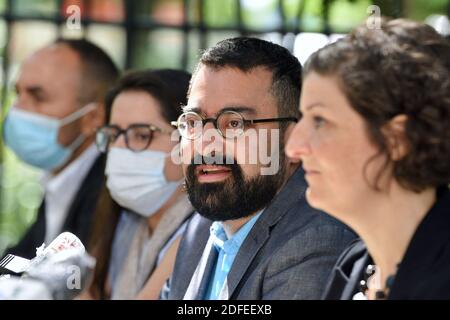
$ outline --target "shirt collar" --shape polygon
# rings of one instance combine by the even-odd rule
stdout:
[[[82,183],[81,182],[87,172],[92,165],[99,154],[98,150],[94,144],[91,144],[82,154],[59,173],[55,175],[50,172],[45,172],[40,181],[46,192],[52,194],[61,190],[68,187],[71,189],[78,189],[78,185]],[[65,185],[70,181],[71,187]]]
[[[248,221],[229,239],[226,234],[222,222],[216,221],[211,225],[210,230],[210,235],[217,250],[223,250],[227,254],[236,254],[242,244],[250,231],[264,210],[261,210]]]

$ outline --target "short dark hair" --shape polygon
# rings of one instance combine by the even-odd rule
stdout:
[[[382,131],[383,126],[397,115],[403,114],[407,116],[405,134],[408,145],[408,153],[401,159],[392,163],[394,178],[404,187],[418,192],[428,187],[437,187],[448,184],[450,179],[450,43],[430,26],[420,23],[402,19],[394,20],[383,19],[380,29],[369,29],[363,24],[341,40],[324,48],[313,54],[305,65],[304,78],[313,71],[321,75],[337,76],[340,86],[349,101],[352,108],[364,118],[370,137],[380,149],[380,155],[387,155],[389,151],[387,147],[387,138]],[[383,170],[381,170],[376,181],[376,189]],[[385,169],[392,162],[386,157]]]
[[[258,67],[263,67],[273,73],[271,90],[274,97],[276,98],[278,106],[278,113],[280,117],[299,117],[299,101],[301,86],[301,78],[302,68],[300,63],[297,58],[290,53],[287,49],[277,44],[256,38],[246,37],[237,37],[218,42],[216,45],[204,51],[200,59],[197,69],[202,65],[214,68],[233,67],[237,68],[243,72],[247,72]]]
[[[122,77],[108,92],[105,99],[106,121],[109,121],[112,105],[117,96],[123,92],[133,90],[146,92],[158,100],[161,106],[160,112],[163,118],[169,123],[176,120],[182,112],[182,106],[186,104],[187,92],[191,75],[187,72],[179,70],[165,69],[159,69],[157,70],[150,70],[130,72]]]
[[[79,96],[80,102],[84,104],[91,102],[103,101],[105,95],[108,90],[117,80],[119,76],[119,70],[113,61],[106,52],[96,45],[89,41],[84,39],[64,39],[60,38],[53,43],[56,45],[65,45],[79,55],[81,61],[82,67],[81,73],[82,77]]]

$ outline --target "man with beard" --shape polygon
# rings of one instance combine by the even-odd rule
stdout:
[[[304,194],[306,187],[303,170],[284,156],[284,144],[293,125],[299,117],[298,110],[301,82],[301,64],[285,48],[263,40],[242,37],[222,41],[204,53],[191,81],[188,104],[177,122],[181,137],[180,150],[189,198],[198,213],[190,220],[179,248],[173,274],[161,294],[162,299],[318,299],[322,295],[328,276],[339,255],[354,237],[354,233],[332,218],[308,206]],[[263,158],[261,150],[269,152],[269,163]]]

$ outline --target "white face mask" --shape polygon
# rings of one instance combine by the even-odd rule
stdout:
[[[107,185],[112,197],[117,203],[123,207],[131,210],[145,217],[150,217],[160,209],[169,199],[180,185],[181,181],[170,182],[165,178],[164,171],[165,160],[168,155],[163,152],[157,151],[147,150],[140,152],[134,152],[126,148],[120,148],[112,147],[108,153],[105,173],[107,177]]]

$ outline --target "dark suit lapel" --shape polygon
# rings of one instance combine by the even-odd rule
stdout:
[[[195,266],[195,269],[190,277],[185,277],[185,280],[187,280],[187,287],[183,295],[178,299],[191,300],[201,300],[205,298],[205,294],[208,288],[210,278],[216,264],[217,259],[218,255],[217,251],[214,247],[211,239],[209,239],[204,248],[201,252],[198,262]]]
[[[356,261],[348,279],[341,270],[341,275],[346,283],[344,289],[340,298],[338,299],[345,300],[352,300],[354,295],[359,292],[360,286],[360,282],[363,278],[367,266],[372,263],[367,252],[363,257]]]
[[[231,269],[227,277],[228,287],[228,298],[232,297],[232,296],[238,285],[242,279],[245,273],[254,259],[269,237],[270,233],[268,228],[264,227],[258,227],[255,225],[252,230],[249,234],[239,250],[234,261]],[[260,235],[255,233],[260,232]]]
[[[217,249],[213,246],[212,246],[208,256],[206,266],[203,272],[203,276],[199,287],[197,295],[196,300],[201,300],[205,299],[205,296],[207,292],[210,282],[211,277],[213,274],[217,261],[218,257],[218,253]]]
[[[36,248],[40,246],[44,243],[45,237],[46,227],[45,204],[45,196],[38,210],[36,220],[26,232],[17,245],[8,249],[4,254],[13,254],[24,258],[31,259],[35,257],[36,253]]]
[[[257,221],[244,241],[234,261],[227,278],[228,284],[228,297],[231,298],[255,257],[269,238],[271,227],[276,224],[298,199],[304,196],[306,188],[306,183],[304,179],[304,171],[300,168],[295,172],[269,206],[264,211]]]
[[[204,249],[209,237],[209,228],[212,222],[202,217],[198,214],[194,214],[189,222],[180,244],[177,254],[175,268],[174,266],[173,276],[175,276],[171,281],[171,285],[169,299],[178,300],[182,300],[189,286],[191,280],[202,257]]]

